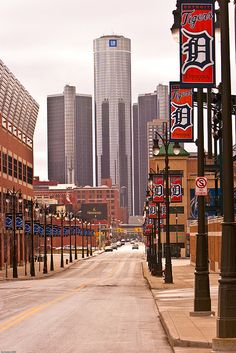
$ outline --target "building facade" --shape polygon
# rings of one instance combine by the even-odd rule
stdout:
[[[72,183],[83,186],[88,185],[93,185],[93,164],[92,141],[92,96],[88,95],[76,94],[76,88],[73,86],[66,85],[63,94],[55,95],[51,95],[47,97],[47,115],[48,137],[48,176],[50,180],[57,180],[61,183]]]
[[[132,209],[132,175],[131,170],[132,166],[131,159],[131,43],[130,39],[121,36],[113,35],[111,36],[107,35],[94,40],[94,73],[95,95],[95,110],[96,132],[96,171],[97,185],[101,185],[102,178],[111,178],[113,184],[119,185],[121,192],[121,200],[131,213]]]
[[[23,212],[24,200],[30,200],[33,196],[33,137],[38,114],[39,106],[28,92],[10,71],[2,61],[0,61],[0,269],[7,263],[8,266],[12,264],[12,255],[13,231],[5,229],[5,217],[7,212],[12,215],[16,212]],[[16,257],[18,263],[22,262],[24,258],[24,240],[20,230],[16,238],[16,249],[17,253]],[[16,194],[16,202],[13,201],[13,196],[10,197],[10,202],[6,203],[6,195],[11,194]],[[18,196],[22,196],[23,203],[18,202]]]

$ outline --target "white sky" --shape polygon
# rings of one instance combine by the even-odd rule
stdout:
[[[171,81],[179,79],[179,52],[178,45],[173,41],[170,30],[173,22],[172,12],[175,8],[176,0],[151,0],[147,1],[127,0],[25,0],[6,0],[1,2],[0,58],[20,81],[40,105],[40,109],[34,139],[35,176],[39,174],[42,179],[47,179],[47,162],[46,97],[50,94],[62,93],[66,84],[75,85],[78,93],[93,94],[93,39],[106,34],[120,34],[131,39],[132,51],[132,90],[133,102],[137,101],[138,94],[152,92],[159,83],[167,84]],[[236,94],[236,81],[235,58],[232,54],[231,66],[232,70],[232,93]],[[232,29],[233,27],[233,4],[231,0],[230,8]],[[235,52],[233,44],[231,53]]]

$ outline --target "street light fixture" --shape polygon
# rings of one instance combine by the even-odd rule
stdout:
[[[167,123],[163,123],[163,136],[157,130],[155,133],[155,137],[153,141],[153,152],[154,156],[159,155],[160,151],[159,141],[158,138],[162,141],[165,153],[165,167],[164,171],[165,185],[165,195],[166,215],[166,256],[165,275],[164,279],[165,283],[173,283],[172,266],[171,260],[170,237],[170,229],[169,225],[170,219],[170,212],[169,207],[170,203],[169,196],[169,151],[170,141],[168,136]],[[175,155],[179,154],[180,150],[179,144],[175,142],[173,149]]]
[[[13,268],[13,278],[18,278],[17,265],[17,249],[16,230],[16,215],[17,199],[19,204],[21,204],[23,201],[21,192],[20,188],[19,190],[15,190],[14,186],[13,189],[13,190],[8,189],[7,192],[6,197],[6,201],[9,205],[10,201],[12,201],[12,212],[13,218],[12,216],[13,228],[13,256],[12,260]]]

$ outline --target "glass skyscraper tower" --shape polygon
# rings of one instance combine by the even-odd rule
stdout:
[[[120,186],[121,196],[121,206],[128,207],[130,213],[132,212],[131,161],[131,44],[131,40],[122,36],[112,35],[107,35],[94,40],[94,74],[95,92],[96,152],[96,160],[97,184],[101,186],[101,179],[106,178],[111,178],[113,183]]]

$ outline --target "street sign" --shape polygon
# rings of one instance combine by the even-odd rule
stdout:
[[[206,196],[208,195],[207,190],[207,179],[208,178],[200,176],[202,177],[197,177],[195,181],[195,195],[198,196]]]

